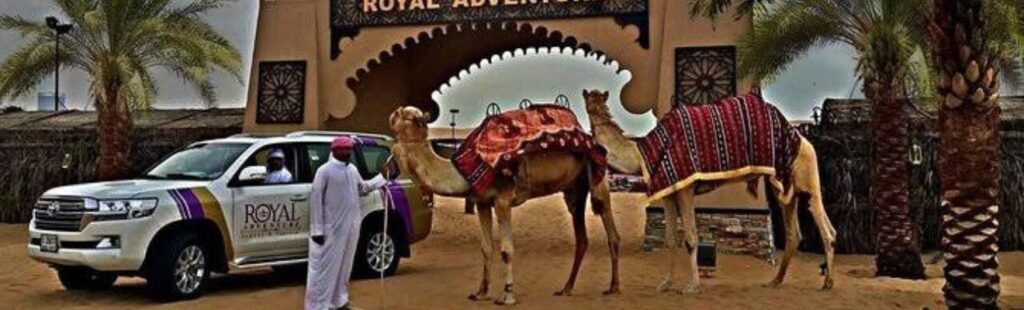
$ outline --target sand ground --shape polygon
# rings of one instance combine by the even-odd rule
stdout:
[[[704,293],[696,296],[656,292],[669,260],[667,251],[642,252],[643,212],[637,195],[613,195],[616,218],[622,237],[622,293],[614,296],[601,296],[609,280],[609,261],[604,232],[598,216],[587,215],[591,241],[574,296],[557,298],[551,294],[562,287],[571,266],[573,246],[570,221],[560,196],[538,199],[514,211],[515,256],[515,285],[520,309],[902,309],[943,308],[939,291],[943,283],[940,264],[928,265],[928,281],[913,281],[874,277],[872,256],[838,256],[836,286],[831,292],[818,291],[822,280],[817,271],[822,256],[806,253],[798,255],[785,285],[779,288],[762,287],[774,275],[774,268],[763,261],[743,256],[721,256],[718,269],[713,278],[705,279]],[[52,270],[27,258],[24,245],[27,241],[26,225],[0,225],[0,309],[102,308],[247,309],[299,309],[303,303],[304,277],[259,271],[214,278],[206,296],[200,299],[169,304],[156,304],[146,297],[142,279],[122,278],[112,290],[103,292],[67,292],[62,289]],[[435,225],[431,237],[413,247],[413,257],[403,261],[397,275],[386,280],[384,287],[376,280],[358,280],[352,284],[355,304],[367,309],[495,309],[490,302],[471,302],[465,297],[475,290],[480,276],[479,227],[475,216],[462,215],[461,200],[440,199],[435,215]],[[1003,293],[999,302],[1004,309],[1024,309],[1024,253],[1001,253]],[[677,286],[681,288],[686,270],[681,264]],[[495,271],[494,283],[500,283],[500,272]],[[500,286],[492,285],[492,294],[496,294]]]

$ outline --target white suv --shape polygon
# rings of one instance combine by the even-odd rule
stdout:
[[[363,177],[368,179],[378,174],[390,154],[391,137],[379,135],[327,132],[298,132],[278,137],[258,137],[242,135],[196,143],[163,159],[139,179],[65,186],[48,190],[37,202],[29,228],[31,240],[27,250],[31,258],[54,267],[62,284],[69,290],[109,288],[119,276],[140,276],[147,279],[151,293],[163,300],[195,298],[202,293],[211,272],[227,272],[252,268],[300,265],[306,261],[309,220],[308,201],[314,172],[330,157],[330,142],[338,135],[353,135],[358,142],[352,158]],[[406,178],[397,178],[386,189],[361,197],[364,218],[355,269],[361,274],[395,273],[401,257],[410,256],[409,245],[427,237],[432,225],[432,197]],[[284,152],[284,166],[293,176],[291,182],[271,184],[265,180],[267,157],[271,151]],[[387,232],[382,231],[385,199],[390,196],[393,202]]]

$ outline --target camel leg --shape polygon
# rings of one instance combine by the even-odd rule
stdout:
[[[562,290],[555,293],[556,296],[571,296],[581,263],[589,244],[586,228],[585,216],[586,200],[586,194],[585,189],[575,185],[574,188],[564,191],[564,198],[570,213],[576,242],[575,249],[575,254],[572,268],[568,279]]]
[[[499,198],[495,206],[495,213],[497,217],[501,239],[500,250],[501,258],[504,268],[504,273],[505,281],[502,295],[499,299],[495,300],[495,304],[504,305],[514,305],[516,302],[513,286],[514,284],[512,262],[514,253],[512,230],[512,220],[511,216],[512,200],[506,197]]]
[[[694,200],[694,192],[692,188],[685,188],[676,193],[676,200],[680,207],[679,209],[681,213],[685,237],[684,244],[688,254],[690,266],[690,280],[683,293],[697,293],[701,292],[699,271],[697,261],[697,249],[699,238],[698,239]]]
[[[619,293],[619,260],[620,238],[615,223],[611,202],[609,185],[607,180],[603,180],[595,187],[591,196],[591,202],[593,210],[600,215],[605,229],[610,253],[611,265],[611,281],[608,290],[603,293],[606,295]]]
[[[835,231],[830,222],[823,206],[820,189],[811,193],[810,198],[810,210],[817,225],[822,238],[823,246],[826,256],[826,268],[825,277],[822,290],[830,290],[833,286],[834,282],[833,278],[834,270],[834,249]]]
[[[665,242],[667,255],[669,256],[668,263],[668,271],[663,281],[659,287],[659,292],[666,292],[672,289],[673,283],[675,276],[676,261],[675,257],[679,241],[677,238],[677,220],[679,216],[679,203],[674,199],[661,199],[664,208],[665,222]]]
[[[776,275],[773,280],[768,284],[771,286],[777,286],[783,283],[785,277],[791,260],[797,249],[800,239],[800,230],[798,216],[796,207],[797,205],[797,199],[794,199],[787,204],[781,204],[784,201],[780,190],[780,194],[778,195],[783,218],[784,228],[786,235],[786,246]]]
[[[475,204],[471,199],[467,198],[465,199],[464,200],[464,213],[470,215],[474,214],[474,204]]]
[[[794,168],[795,183],[798,189],[802,192],[809,195],[809,209],[818,227],[821,236],[826,257],[826,272],[824,282],[822,289],[827,290],[831,289],[833,285],[834,263],[834,251],[835,231],[828,217],[823,205],[819,174],[816,155],[813,147],[808,141],[803,140]]]
[[[468,297],[471,300],[479,301],[480,300],[488,300],[490,277],[491,256],[494,248],[493,242],[492,225],[492,206],[481,203],[477,205],[477,212],[482,231],[481,238],[481,250],[483,261],[483,270],[482,279],[478,291]]]

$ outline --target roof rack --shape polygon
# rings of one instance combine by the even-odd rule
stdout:
[[[285,137],[294,138],[294,137],[317,136],[335,137],[338,136],[354,136],[360,138],[367,138],[388,141],[393,141],[392,137],[385,135],[378,134],[360,133],[355,132],[333,131],[298,131],[287,134]]]
[[[282,135],[280,134],[268,133],[238,133],[240,134],[235,134],[228,137],[231,138],[261,138],[278,137]]]

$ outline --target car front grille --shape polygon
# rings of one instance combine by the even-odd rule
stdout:
[[[41,198],[36,204],[33,213],[35,220],[36,229],[43,230],[57,231],[76,232],[82,230],[82,220],[85,209],[85,204],[83,199],[79,198]]]

